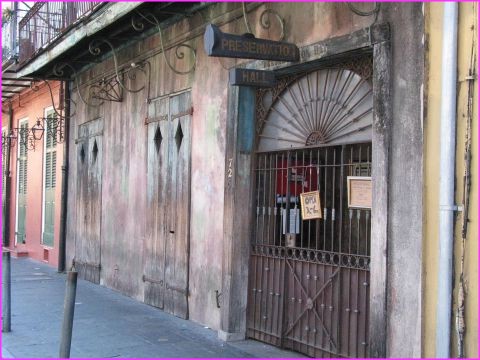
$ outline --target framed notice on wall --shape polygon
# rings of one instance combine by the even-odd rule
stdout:
[[[371,177],[353,176],[347,176],[348,200],[348,207],[351,208],[367,209],[371,209],[372,199],[372,190]]]

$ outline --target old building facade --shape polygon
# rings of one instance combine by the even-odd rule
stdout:
[[[425,130],[426,110],[440,106],[430,95],[431,57],[426,56],[426,36],[439,18],[438,9],[424,4],[270,3],[114,3],[96,7],[92,14],[70,27],[48,48],[20,64],[19,76],[69,81],[67,118],[68,168],[65,246],[65,266],[74,265],[82,278],[106,286],[172,314],[209,326],[225,341],[248,337],[317,357],[416,357],[433,354],[425,333],[435,330],[435,320],[429,315],[432,290],[425,280],[438,270],[425,257],[425,249],[432,246],[426,212],[430,208],[425,168],[435,155],[429,147],[434,130]],[[259,39],[288,42],[299,47],[299,61],[250,60],[207,56],[204,33],[208,24],[215,24],[222,33],[240,35],[249,32]],[[229,70],[236,68],[273,72],[276,80],[271,88],[229,85]],[[309,220],[303,197],[313,192],[320,203]],[[469,344],[477,331],[472,321],[467,327]],[[237,43],[225,43],[229,51],[236,52]],[[251,34],[242,38],[255,45]],[[470,352],[478,351],[474,345],[467,346]]]

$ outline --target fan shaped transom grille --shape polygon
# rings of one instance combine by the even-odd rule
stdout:
[[[273,102],[270,106],[259,136],[258,151],[270,151],[328,144],[334,145],[371,140],[371,128],[373,120],[372,105],[372,88],[369,82],[354,72],[346,69],[323,69],[308,74],[292,82]]]

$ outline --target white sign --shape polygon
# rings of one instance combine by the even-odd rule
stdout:
[[[289,229],[288,233],[300,234],[300,209],[294,208],[296,209],[290,209],[289,225]],[[282,209],[281,216],[282,214],[283,234],[287,234],[286,227],[286,209]]]
[[[318,189],[317,191],[308,192],[300,194],[301,205],[302,209],[302,220],[318,219],[322,218],[320,198]]]

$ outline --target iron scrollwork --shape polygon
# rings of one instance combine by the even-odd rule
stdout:
[[[373,23],[377,22],[378,15],[380,11],[381,5],[381,3],[377,2],[373,2],[374,6],[372,10],[368,11],[363,11],[359,9],[351,2],[346,3],[350,11],[359,16],[366,17],[374,15],[374,19]]]
[[[90,107],[100,107],[105,101],[118,102],[123,102],[123,90],[132,93],[137,93],[147,88],[149,97],[150,89],[151,64],[147,61],[143,61],[130,64],[130,66],[120,69],[118,65],[118,61],[116,52],[112,44],[107,39],[96,39],[91,42],[89,46],[89,50],[91,54],[97,56],[101,54],[100,44],[103,43],[107,44],[112,52],[114,63],[114,69],[115,73],[113,75],[104,77],[89,86],[87,92],[88,96],[86,97],[81,93],[78,79],[78,75],[74,67],[68,63],[60,63],[55,65],[53,72],[56,76],[64,76],[64,69],[67,68],[70,70],[78,96],[84,104]],[[142,86],[136,89],[128,87],[125,83],[126,80],[135,81],[139,72],[143,74],[145,82]],[[91,100],[97,100],[93,103]]]
[[[145,21],[156,27],[158,31],[160,40],[160,44],[164,60],[167,65],[175,74],[182,75],[186,75],[193,72],[195,70],[196,62],[196,50],[191,46],[185,43],[181,43],[175,47],[175,57],[180,60],[185,59],[185,54],[183,50],[184,48],[192,53],[193,61],[192,65],[186,70],[179,70],[174,67],[170,62],[166,54],[163,37],[163,33],[161,28],[160,23],[156,17],[152,14],[142,14],[141,12],[137,11],[138,16]],[[145,27],[144,23],[134,16],[133,15],[131,22],[133,28],[137,31],[143,31]]]
[[[22,146],[27,150],[35,150],[35,144],[37,139],[35,137],[32,128],[25,128],[12,128],[8,134],[2,134],[2,151],[7,151],[8,147],[13,148],[15,147],[17,143]]]
[[[64,69],[67,68],[71,71],[71,76],[73,75],[74,86],[76,89],[78,96],[83,103],[88,106],[93,107],[98,107],[102,105],[103,101],[100,102],[96,104],[90,102],[85,99],[80,90],[80,86],[78,82],[78,75],[75,69],[71,64],[65,62],[63,63],[58,63],[54,65],[53,72],[54,75],[59,77],[63,77],[64,75]],[[93,97],[91,93],[89,95],[89,99]]]
[[[276,41],[282,41],[285,37],[285,20],[281,17],[279,13],[272,9],[268,8],[263,10],[260,16],[260,25],[263,29],[268,30],[271,28],[271,23],[269,18],[269,14],[274,15],[279,24],[281,31],[280,38]],[[243,15],[246,28],[248,33],[255,35],[252,31],[247,17],[247,12],[245,2],[243,2],[242,5]]]
[[[112,53],[114,63],[114,67],[116,78],[116,83],[124,90],[131,93],[137,93],[141,91],[145,88],[145,85],[137,89],[133,89],[126,86],[124,83],[123,71],[119,68],[117,55],[114,47],[112,43],[108,40],[103,38],[99,38],[92,41],[89,45],[89,50],[91,54],[97,56],[101,54],[100,44],[103,43],[107,45],[110,49]],[[147,76],[145,69],[144,63],[138,64],[133,63],[131,67],[127,70],[125,70],[128,79],[132,80],[136,80],[135,70],[139,70],[144,73],[145,76]],[[98,90],[95,94],[98,96],[103,96],[104,93],[108,93],[108,90],[112,88],[112,84],[108,82],[101,82],[97,85],[97,89],[99,86],[102,90],[100,93]],[[108,100],[108,97],[104,97],[105,100]],[[102,84],[107,86],[102,87]]]
[[[66,115],[62,114],[62,109],[58,109],[55,105],[54,97],[52,88],[49,81],[47,80],[41,80],[33,79],[30,86],[33,91],[39,91],[39,87],[37,84],[38,81],[42,81],[46,84],[49,91],[52,106],[53,110],[58,117],[64,119]],[[76,108],[76,102],[71,99],[66,99],[66,101],[70,101],[73,106],[73,108]],[[71,117],[75,116],[75,112],[69,114],[70,118]]]
[[[65,142],[65,120],[63,117],[51,116],[52,117],[37,118],[37,126],[42,126],[45,130],[46,136],[55,140],[55,142],[59,144]]]

